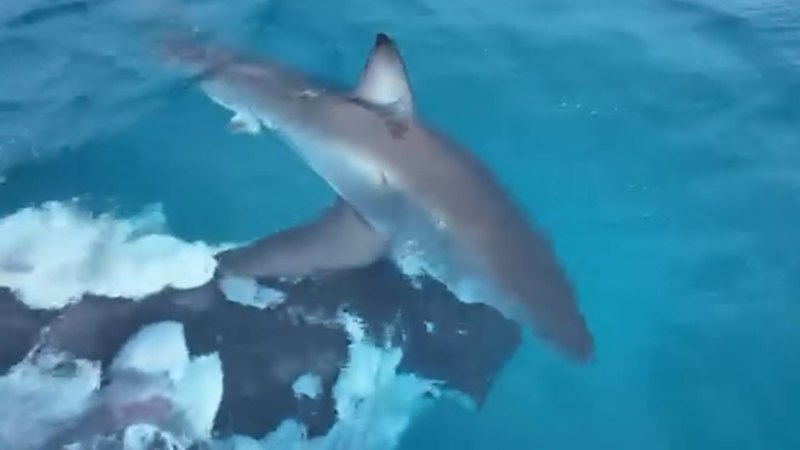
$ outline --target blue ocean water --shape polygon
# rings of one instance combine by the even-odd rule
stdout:
[[[44,201],[76,198],[93,211],[133,214],[155,203],[162,204],[173,235],[213,242],[249,240],[312,216],[332,199],[331,191],[274,137],[232,136],[225,128],[229,115],[195,91],[178,88],[147,51],[147,31],[172,21],[186,23],[255,52],[272,55],[337,84],[353,84],[376,31],[389,32],[397,41],[409,67],[419,114],[472,149],[490,167],[548,233],[574,281],[597,344],[597,362],[584,368],[572,365],[530,340],[503,372],[483,409],[473,412],[448,403],[439,404],[411,425],[401,449],[710,449],[800,449],[800,257],[800,6],[788,0],[620,0],[600,3],[574,0],[498,1],[245,0],[240,2],[161,0],[20,0],[0,7],[0,217]]]

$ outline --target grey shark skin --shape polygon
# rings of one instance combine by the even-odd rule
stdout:
[[[464,148],[423,123],[413,113],[413,100],[404,63],[391,38],[379,33],[357,86],[352,92],[335,92],[305,79],[300,73],[271,61],[246,57],[214,46],[174,40],[167,46],[169,59],[198,76],[200,86],[211,99],[235,113],[230,125],[234,131],[256,133],[263,127],[273,129],[339,196],[333,209],[341,214],[324,214],[317,222],[264,239],[245,254],[235,250],[221,257],[222,268],[249,276],[308,275],[316,271],[365,265],[385,255],[397,257],[410,246],[418,251],[427,269],[465,301],[487,303],[512,318],[527,323],[535,334],[555,344],[563,353],[581,362],[593,359],[593,340],[568,280],[547,240],[533,227],[488,170]]]

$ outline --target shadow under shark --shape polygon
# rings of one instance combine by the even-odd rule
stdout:
[[[192,355],[218,354],[222,364],[224,391],[212,432],[218,438],[239,434],[258,438],[273,430],[285,419],[293,419],[306,426],[310,437],[325,434],[337,419],[332,388],[348,361],[349,336],[338,318],[343,310],[362,320],[367,337],[378,345],[391,344],[403,351],[398,371],[441,382],[443,388],[465,394],[477,408],[481,406],[496,376],[520,344],[520,327],[485,305],[461,303],[438,281],[425,276],[413,281],[389,261],[381,260],[367,266],[289,282],[273,278],[259,279],[259,284],[281,290],[286,295],[280,304],[262,309],[229,301],[218,286],[222,275],[197,288],[186,290],[167,289],[140,300],[89,295],[60,310],[34,310],[21,303],[9,289],[0,288],[0,375],[38,348],[64,351],[78,358],[100,361],[107,376],[114,358],[133,335],[149,324],[172,320],[183,325],[188,349]],[[314,374],[321,382],[321,393],[313,398],[295,395],[293,384],[303,374]],[[112,425],[85,423],[70,432],[73,437],[94,429],[106,429]]]
[[[440,280],[464,302],[489,304],[507,317],[529,325],[534,334],[551,342],[566,355],[582,362],[594,358],[593,338],[578,307],[573,289],[546,239],[533,227],[488,170],[465,149],[425,124],[414,113],[412,93],[404,62],[390,37],[379,33],[357,86],[350,92],[338,92],[307,80],[303,75],[275,62],[244,56],[225,49],[182,38],[163,40],[166,59],[189,72],[212,100],[235,113],[230,123],[231,130],[256,134],[264,127],[272,129],[337,193],[337,201],[315,221],[265,238],[243,251],[238,249],[221,255],[219,264],[227,273],[251,277],[311,275],[322,272],[366,266],[385,256],[398,260],[410,251],[421,258],[426,272]]]

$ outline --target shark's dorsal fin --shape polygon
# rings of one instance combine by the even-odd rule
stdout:
[[[375,38],[375,43],[360,77],[359,82],[354,92],[355,96],[363,101],[383,107],[388,107],[400,114],[411,114],[413,110],[413,100],[409,82],[404,62],[394,43],[386,34],[381,33]]]

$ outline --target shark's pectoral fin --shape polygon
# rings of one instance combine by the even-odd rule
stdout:
[[[385,238],[367,224],[347,202],[339,197],[316,221],[282,231],[258,240],[246,246],[221,252],[217,258],[222,273],[244,277],[303,277],[334,270],[365,266],[384,256],[387,246]]]
[[[377,35],[374,45],[367,62],[361,74],[359,82],[354,91],[356,97],[371,104],[390,109],[399,116],[413,114],[413,97],[404,62],[392,40],[382,33]]]

